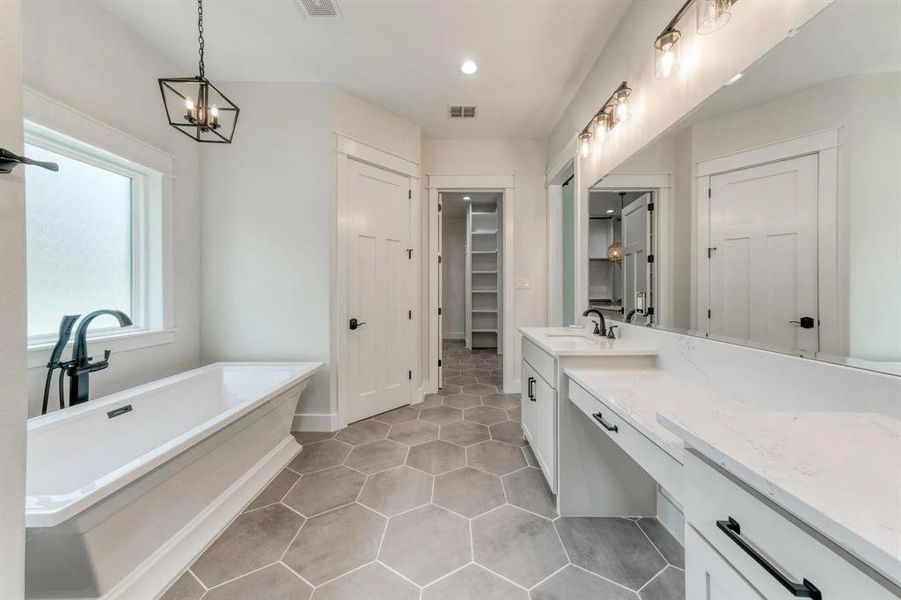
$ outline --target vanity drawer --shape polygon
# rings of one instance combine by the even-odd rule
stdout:
[[[685,521],[696,529],[746,580],[766,598],[772,600],[786,600],[798,597],[818,597],[808,593],[815,588],[820,592],[822,600],[858,599],[877,600],[896,598],[900,590],[896,587],[891,591],[866,574],[831,548],[830,544],[797,523],[778,508],[714,468],[692,451],[687,451],[685,461]],[[792,593],[785,585],[797,586],[798,593]]]
[[[556,363],[555,359],[528,339],[523,336],[522,343],[522,356],[535,370],[552,388],[556,389]]]
[[[670,494],[677,503],[683,503],[682,465],[671,455],[618,415],[598,398],[594,396],[574,381],[569,380],[569,398],[598,428],[614,441],[662,487]]]

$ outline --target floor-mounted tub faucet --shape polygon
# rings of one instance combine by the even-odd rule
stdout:
[[[103,315],[112,315],[118,320],[120,327],[132,326],[133,322],[123,311],[104,309],[91,312],[82,319],[76,331],[71,363],[68,367],[66,372],[70,379],[69,406],[75,405],[89,401],[89,373],[105,369],[109,366],[110,350],[105,350],[103,360],[93,362],[93,357],[87,357],[87,330],[91,322],[96,318]]]

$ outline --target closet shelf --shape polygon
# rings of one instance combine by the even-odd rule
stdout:
[[[471,312],[476,313],[497,314],[499,310],[495,309],[477,309],[473,308]]]
[[[478,270],[474,270],[470,272],[474,275],[483,274],[496,274],[499,272],[496,270],[482,270],[476,271]]]
[[[472,231],[472,235],[496,235],[498,232],[497,228],[493,230],[484,230]]]
[[[496,289],[472,289],[471,292],[474,293],[487,293],[496,294],[498,290]]]
[[[494,249],[495,250],[474,250],[470,252],[473,254],[497,254],[498,250]]]
[[[472,333],[492,333],[496,334],[498,330],[494,329],[472,329]]]

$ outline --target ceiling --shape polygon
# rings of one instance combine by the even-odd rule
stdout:
[[[795,35],[784,40],[745,72],[744,77],[733,85],[725,86],[675,127],[681,129],[693,124],[727,114],[828,81],[853,74],[901,70],[901,34],[897,31],[901,20],[901,2],[881,0],[837,0],[802,27]]]
[[[337,0],[342,16],[338,19],[308,19],[294,0],[206,0],[204,7],[207,76],[214,81],[313,81],[334,83],[379,106],[421,125],[424,136],[434,138],[544,138],[556,123],[632,0]],[[197,43],[196,4],[191,0],[95,0],[173,59],[189,75],[196,70]],[[477,104],[478,118],[452,121],[446,115],[448,104]],[[458,67],[465,58],[475,60],[479,67],[476,75],[464,76]]]
[[[588,213],[593,217],[621,217],[622,209],[623,208],[648,193],[643,191],[625,192],[621,199],[618,192],[598,192],[592,191],[589,195],[590,208]]]
[[[471,204],[478,207],[488,207],[496,205],[501,195],[493,192],[452,193],[444,192],[441,195],[442,213],[443,219],[465,218],[467,206]],[[463,197],[469,197],[471,200],[464,200]]]

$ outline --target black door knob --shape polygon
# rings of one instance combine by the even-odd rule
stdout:
[[[802,317],[796,321],[789,321],[790,324],[796,324],[800,326],[800,328],[809,329],[814,328],[815,322],[813,317]]]
[[[364,322],[360,322],[355,318],[351,318],[349,321],[349,327],[351,330],[355,330],[359,328],[361,326],[367,324]]]

